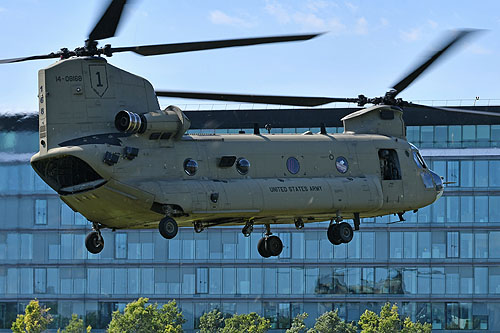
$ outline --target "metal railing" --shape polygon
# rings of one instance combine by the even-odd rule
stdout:
[[[192,104],[176,104],[177,106],[186,111],[201,111],[224,110],[235,110],[274,109],[292,109],[315,108],[323,109],[324,108],[358,108],[357,103],[345,103],[337,102],[315,107],[290,106],[286,105],[262,104],[238,103],[214,103]],[[414,103],[432,106],[496,106],[500,105],[500,99],[478,99],[472,98],[470,99],[424,100],[413,100]]]

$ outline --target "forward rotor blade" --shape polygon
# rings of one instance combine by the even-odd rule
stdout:
[[[393,89],[396,90],[396,94],[392,96],[394,97],[405,89],[427,69],[439,58],[446,52],[454,45],[465,37],[473,33],[477,32],[482,30],[462,30],[454,34],[451,38],[444,42],[442,47],[438,50],[430,55],[428,59],[406,76],[393,86]]]
[[[121,17],[126,0],[113,0],[109,5],[89,35],[89,39],[94,41],[108,38],[114,36]]]
[[[279,36],[253,38],[235,39],[181,43],[175,43],[154,45],[150,45],[126,47],[111,48],[111,52],[120,52],[131,51],[144,56],[178,53],[185,52],[205,50],[232,47],[254,45],[272,43],[297,41],[308,40],[321,35],[321,33],[316,34]]]
[[[333,102],[357,102],[358,98],[342,98],[320,97],[281,96],[269,95],[253,95],[233,94],[211,93],[191,92],[169,91],[156,91],[156,95],[160,97],[174,97],[192,99],[215,100],[237,102],[242,102],[260,104],[273,104],[282,105],[305,106],[317,106],[327,104]]]
[[[60,56],[59,54],[51,53],[50,54],[44,55],[40,55],[23,57],[7,59],[2,59],[0,60],[0,64],[10,63],[14,63],[26,61],[44,59],[59,58]]]
[[[460,113],[464,114],[481,115],[487,116],[500,117],[500,113],[478,110],[465,109],[459,108],[437,107],[431,106],[412,103],[406,105],[410,107],[415,107],[431,109],[436,110],[449,112],[456,113],[460,114]]]

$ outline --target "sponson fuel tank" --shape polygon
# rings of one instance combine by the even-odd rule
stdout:
[[[230,179],[222,181],[214,181],[210,180],[193,182],[179,181],[158,182],[141,185],[147,188],[156,187],[157,193],[162,193],[154,199],[163,204],[174,204],[183,208],[185,212],[193,214],[228,213],[247,212],[255,214],[264,211],[268,214],[272,212],[277,214],[299,212],[335,211],[340,210],[344,213],[365,213],[379,209],[383,203],[383,198],[380,180],[374,176],[365,177],[307,178],[281,179]]]

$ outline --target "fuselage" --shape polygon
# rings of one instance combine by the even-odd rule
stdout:
[[[181,227],[200,221],[209,224],[234,224],[250,221],[257,223],[290,223],[299,218],[307,222],[336,218],[369,217],[414,210],[434,202],[442,193],[442,180],[426,167],[417,150],[406,141],[405,128],[400,109],[384,106],[378,106],[357,111],[343,118],[345,134],[279,134],[186,135],[190,123],[181,110],[173,106],[161,111],[152,85],[145,79],[110,65],[101,57],[65,59],[39,71],[39,94],[40,150],[31,160],[34,169],[61,197],[68,205],[91,221],[112,228],[156,228],[164,215],[175,217]]]
[[[78,184],[65,183],[56,189],[67,204],[91,220],[112,228],[142,228],[155,227],[167,208],[176,209],[179,226],[190,225],[195,221],[217,222],[231,224],[251,219],[258,223],[291,223],[299,217],[312,222],[336,217],[351,218],[355,212],[364,218],[414,210],[434,202],[440,194],[438,176],[433,181],[431,172],[415,160],[416,149],[406,141],[381,135],[355,134],[268,135],[231,134],[206,136],[188,135],[170,145],[161,147],[159,141],[145,140],[139,134],[120,139],[122,145],[98,144],[85,144],[56,148],[45,155],[33,157],[33,165],[52,156],[55,161],[74,156],[81,160],[101,178]],[[391,174],[385,170],[380,151],[391,151],[396,161]],[[124,157],[124,147],[139,147],[137,156],[131,160]],[[237,162],[240,158],[250,162],[246,174],[238,171]],[[119,156],[117,163],[109,165],[102,158],[107,153]],[[196,168],[190,175],[185,166],[187,160],[196,161]],[[63,171],[64,165],[60,167],[58,174],[81,172],[72,163],[71,170]],[[222,157],[234,161],[230,166],[221,166]]]

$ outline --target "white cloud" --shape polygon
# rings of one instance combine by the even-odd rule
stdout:
[[[346,30],[345,26],[337,17],[328,17],[324,10],[316,10],[320,8],[336,7],[336,4],[323,1],[310,1],[304,10],[295,10],[284,7],[281,3],[271,2],[267,2],[265,9],[268,13],[276,18],[280,24],[294,24],[302,26],[302,28],[311,29],[317,29],[326,30],[330,33],[337,34]]]
[[[329,7],[337,7],[339,6],[335,3],[330,1],[330,2],[323,0],[309,0],[307,3],[307,8],[311,10],[316,12],[322,10],[323,10]]]
[[[368,23],[367,21],[363,16],[356,21],[356,25],[354,30],[356,34],[362,35],[366,35],[368,32]]]
[[[493,53],[494,52],[490,49],[488,49],[477,44],[468,44],[466,48],[467,51],[474,54],[483,55],[488,55]]]
[[[275,3],[267,3],[265,9],[268,13],[276,17],[279,23],[281,24],[285,24],[290,22],[291,20],[290,16],[288,12],[281,4]]]
[[[405,41],[408,42],[412,42],[420,39],[421,37],[421,29],[419,28],[414,28],[408,31],[400,31],[400,38]]]
[[[438,28],[439,24],[436,22],[430,19],[428,21],[429,26],[433,29],[434,29]]]
[[[354,3],[349,2],[345,2],[345,6],[351,10],[352,12],[356,12],[358,10],[359,6],[352,4]]]
[[[247,20],[238,17],[232,16],[229,15],[219,10],[213,10],[215,11],[211,11],[209,16],[210,20],[213,24],[223,25],[227,25],[240,27],[244,27],[246,28],[254,26],[255,24]]]
[[[314,14],[310,13],[309,13],[298,12],[293,15],[293,20],[297,23],[307,27],[311,27],[315,29],[325,29],[326,27],[325,21]]]
[[[332,18],[334,19],[329,20],[327,26],[327,28],[329,32],[334,34],[338,34],[346,30],[346,26],[343,24],[342,24],[340,20],[336,18]]]

